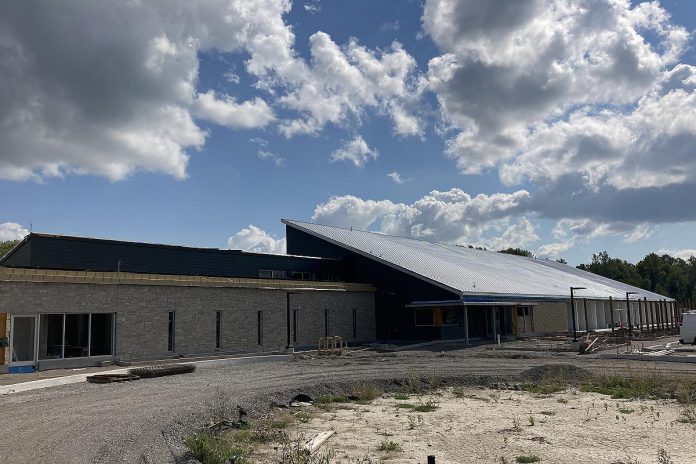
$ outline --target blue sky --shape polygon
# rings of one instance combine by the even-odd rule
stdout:
[[[620,1],[554,2],[423,2],[317,1],[175,2],[166,10],[155,2],[119,7],[104,2],[0,5],[0,27],[8,31],[7,46],[0,51],[0,135],[0,199],[0,239],[17,238],[28,230],[130,240],[278,252],[284,250],[282,217],[340,225],[451,243],[469,243],[494,249],[517,245],[549,258],[563,257],[571,263],[587,262],[595,251],[608,250],[610,254],[634,261],[654,250],[687,257],[696,247],[696,208],[690,200],[696,192],[696,118],[696,54],[694,50],[696,7],[692,2],[629,3]]]

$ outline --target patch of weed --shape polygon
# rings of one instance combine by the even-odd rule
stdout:
[[[696,408],[693,406],[685,406],[682,410],[681,414],[677,420],[678,422],[683,423],[692,424],[696,424]]]
[[[229,463],[240,464],[251,464],[249,459],[252,451],[251,447],[245,444],[237,444],[222,436],[218,436],[207,433],[197,433],[187,438],[184,442],[193,457],[203,464],[225,464]]]
[[[540,411],[540,414],[547,416],[552,416],[556,414],[556,412],[547,410],[543,410],[545,411]]]
[[[541,460],[542,459],[535,455],[530,455],[528,456],[524,455],[520,455],[522,456],[517,456],[515,459],[517,463],[525,464],[532,463],[540,462]]]
[[[622,407],[623,408],[619,408],[618,411],[619,412],[622,414],[630,414],[636,411],[633,409]]]
[[[387,452],[391,452],[400,451],[401,447],[399,443],[398,442],[390,441],[382,441],[379,445],[377,449],[379,451]]]
[[[398,393],[399,394],[395,394],[393,398],[396,400],[409,400],[410,398],[410,396],[406,394]]]

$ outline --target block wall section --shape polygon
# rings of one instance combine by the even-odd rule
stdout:
[[[555,332],[564,332],[568,330],[568,313],[569,303],[563,302],[556,302],[552,303],[540,303],[533,308],[534,328],[534,333],[541,334]]]
[[[337,292],[317,291],[290,295],[292,330],[292,346],[316,346],[319,338],[326,335],[343,337],[344,341],[373,341],[376,337],[375,314],[375,295],[370,292]],[[297,318],[297,324],[292,318]]]
[[[283,290],[205,287],[75,284],[63,283],[0,282],[0,312],[31,315],[50,313],[116,313],[116,355],[127,360],[162,358],[183,354],[187,355],[212,353],[216,351],[216,312],[221,314],[221,336],[219,352],[239,352],[272,351],[285,349],[287,341],[287,292]],[[318,336],[323,335],[324,325],[323,318],[325,309],[329,310],[329,321],[335,335],[352,335],[352,308],[357,309],[358,338],[371,340],[375,338],[374,294],[370,292],[303,291],[291,293],[291,307],[298,310],[298,340],[307,345],[316,345]],[[168,324],[170,311],[175,311],[175,352],[168,351]],[[258,316],[260,310],[262,319],[262,344],[258,344]]]

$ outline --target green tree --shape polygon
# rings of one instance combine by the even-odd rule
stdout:
[[[509,254],[528,257],[535,257],[535,256],[531,251],[522,249],[520,248],[508,248],[506,249],[497,251],[500,253]]]
[[[6,254],[18,243],[19,243],[19,240],[13,240],[9,241],[0,241],[0,258],[1,258]]]

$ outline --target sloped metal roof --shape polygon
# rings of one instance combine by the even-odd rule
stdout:
[[[627,292],[636,292],[630,299],[671,300],[667,297],[600,276],[557,262],[494,252],[370,232],[291,220],[282,220],[284,224],[390,266],[466,297],[482,295],[568,299],[570,286],[587,288],[576,292],[578,298],[606,299],[610,297],[624,301]]]

